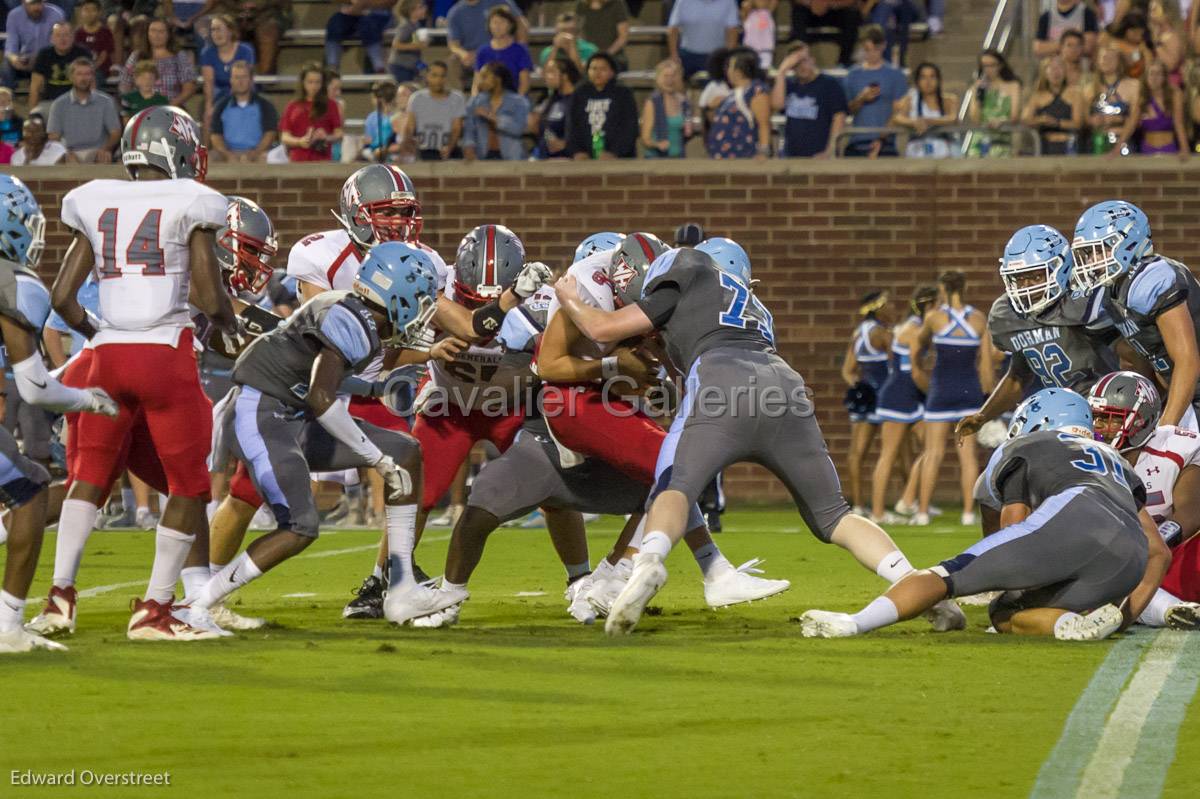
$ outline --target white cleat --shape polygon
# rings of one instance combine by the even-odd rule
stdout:
[[[412,619],[410,623],[412,627],[417,628],[431,629],[452,627],[458,623],[462,604],[459,603],[429,615]]]
[[[152,600],[140,600],[134,599],[131,603],[131,616],[127,630],[127,636],[130,640],[145,641],[190,641],[210,640],[222,637],[221,633],[214,630],[195,627],[174,615],[173,601],[159,602]]]
[[[140,508],[136,510],[135,521],[135,528],[143,530],[152,530],[156,528],[158,524],[158,517],[148,508]]]
[[[246,631],[261,629],[267,625],[267,619],[243,616],[233,611],[223,604],[219,604],[210,609],[210,614],[213,620],[218,626],[227,630]]]
[[[393,624],[401,625],[414,619],[431,615],[463,602],[470,597],[465,589],[448,590],[423,584],[412,583],[406,586],[396,586],[387,590],[383,603],[384,617]]]
[[[918,512],[911,516],[908,522],[909,526],[928,526],[930,523],[930,514]]]
[[[29,632],[46,637],[54,637],[74,634],[76,627],[76,615],[77,593],[74,587],[61,588],[52,586],[45,606],[41,612],[24,626]]]
[[[944,599],[925,612],[924,616],[930,623],[935,632],[944,632],[965,629],[968,624],[964,613],[957,603],[952,599]]]
[[[568,603],[567,612],[577,621],[585,625],[590,625],[594,623],[597,617],[597,613],[588,600],[586,595],[592,586],[591,575],[586,575],[569,584],[564,593],[564,598]]]
[[[869,516],[869,510],[864,506],[860,505],[856,505],[852,507],[852,512],[853,514],[865,517]]]
[[[704,583],[705,600],[709,607],[714,609],[764,599],[790,589],[790,581],[781,579],[765,579],[755,576],[764,572],[760,569],[756,568],[763,560],[755,558],[734,569],[722,569],[720,574],[711,579],[706,579]]]
[[[910,516],[916,513],[918,509],[917,503],[907,504],[902,500],[898,500],[894,507],[895,513],[904,516]]]
[[[1105,639],[1117,631],[1123,622],[1123,615],[1115,605],[1107,604],[1085,615],[1076,615],[1064,623],[1055,625],[1054,636],[1057,640],[1068,641],[1096,641]]]
[[[24,653],[39,649],[55,651],[67,651],[67,647],[59,643],[55,642],[22,628],[22,626],[11,630],[0,632],[0,654],[7,654]]]
[[[1004,592],[998,591],[989,591],[957,598],[957,602],[961,605],[970,606],[988,606]]]
[[[661,557],[652,553],[639,553],[633,558],[634,567],[628,582],[612,604],[604,629],[609,636],[626,635],[632,632],[637,625],[647,605],[667,582],[668,574]]]
[[[234,633],[222,628],[216,621],[211,610],[187,605],[176,605],[171,610],[171,615],[177,620],[197,630],[212,634],[216,637],[233,637]]]
[[[274,515],[269,505],[265,503],[258,508],[253,516],[248,529],[257,530],[274,530],[277,526]]]
[[[614,566],[610,566],[606,571],[606,575],[600,575],[600,567],[593,574],[592,584],[586,595],[586,599],[593,608],[597,616],[602,618],[608,615],[613,604],[627,583],[632,572],[632,565],[631,561],[623,559]]]
[[[1200,604],[1191,602],[1180,602],[1168,608],[1164,614],[1167,628],[1177,630],[1200,630]]]
[[[801,633],[804,638],[832,638],[851,637],[859,634],[857,626],[851,614],[818,610],[810,610],[801,615]]]

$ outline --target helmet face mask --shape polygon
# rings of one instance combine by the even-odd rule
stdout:
[[[420,205],[415,199],[403,199],[395,198],[361,204],[354,218],[355,224],[369,228],[374,236],[374,243],[380,243],[389,241],[418,242],[423,226]]]
[[[375,312],[385,317],[387,330],[381,329],[381,339],[386,346],[394,347],[411,345],[421,338],[436,308],[436,287],[435,272],[429,257],[415,246],[404,242],[385,242],[372,249],[363,263],[353,285],[353,291]]]
[[[1153,383],[1141,375],[1131,371],[1118,371],[1102,377],[1091,389],[1087,400],[1093,415],[1093,428],[1097,438],[1124,452],[1143,446],[1153,434],[1161,415],[1162,407],[1160,395]]]
[[[215,251],[228,287],[235,292],[247,292],[257,295],[261,293],[269,281],[273,271],[268,261],[279,251],[273,223],[263,209],[254,202],[242,197],[230,196],[226,214],[226,223],[217,233]]]
[[[641,296],[646,274],[651,263],[668,248],[662,241],[652,234],[646,233],[629,233],[611,257],[607,272],[613,292],[615,306],[619,308],[636,300]]]
[[[32,193],[22,181],[12,176],[0,174],[0,256],[21,267],[37,268],[45,245],[45,217]]]
[[[1015,310],[1022,315],[1032,315],[1044,310],[1058,300],[1065,291],[1055,276],[1065,261],[1059,257],[1050,261],[1028,264],[1022,261],[1010,261],[1001,266],[1001,277],[1009,300]]]
[[[1075,265],[1071,275],[1072,288],[1079,290],[1089,290],[1110,284],[1125,271],[1114,255],[1122,242],[1121,234],[1113,233],[1099,240],[1075,241],[1072,246],[1072,253]]]
[[[1154,254],[1149,222],[1145,214],[1136,205],[1123,201],[1105,201],[1086,210],[1077,223],[1072,243],[1073,265],[1071,276],[1071,287],[1077,290],[1089,290],[1111,284],[1130,272],[1141,260]]]
[[[339,202],[339,213],[334,213],[354,242],[362,248],[368,248],[384,242],[396,242],[417,243],[423,227],[421,208],[412,182],[403,171],[393,165],[371,164],[357,170],[343,184]]]

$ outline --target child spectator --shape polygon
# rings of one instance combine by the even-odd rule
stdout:
[[[743,44],[758,53],[761,67],[765,70],[769,70],[773,64],[776,35],[775,13],[779,0],[747,0],[742,9]]]
[[[397,83],[416,80],[419,74],[421,62],[421,51],[424,45],[417,32],[428,15],[428,7],[423,0],[400,0],[395,9],[395,13],[399,21],[394,33],[388,68]]]
[[[134,90],[120,96],[123,123],[127,122],[134,115],[148,107],[169,105],[168,98],[156,90],[156,86],[159,75],[154,61],[148,59],[138,62],[134,69]]]
[[[79,27],[75,33],[75,42],[92,53],[98,75],[105,76],[114,68],[115,63],[113,59],[115,46],[113,34],[104,23],[99,0],[84,0],[76,6]]]
[[[529,87],[529,79],[533,64],[529,50],[525,45],[515,40],[518,29],[517,16],[505,6],[496,6],[488,13],[488,27],[491,39],[487,44],[480,48],[476,55],[475,71],[490,63],[499,62],[513,75],[517,92],[522,95],[527,95]],[[473,91],[477,92],[481,90],[476,86]]]
[[[330,95],[327,73],[314,61],[303,66],[300,72],[296,98],[287,105],[280,123],[280,132],[282,143],[288,150],[288,157],[291,162],[331,161],[332,145],[342,137],[342,113],[339,105]]]
[[[388,80],[375,81],[371,88],[376,108],[367,115],[364,124],[364,132],[366,143],[361,154],[364,160],[373,161],[392,160],[400,151],[392,123],[392,117],[397,107],[398,86],[394,81]]]
[[[21,142],[24,120],[14,112],[13,92],[6,87],[0,87],[0,141],[7,143],[15,147]]]
[[[598,49],[597,45],[578,36],[578,23],[576,15],[571,11],[560,13],[556,19],[556,32],[551,44],[542,50],[539,57],[539,63],[544,67],[552,58],[563,57],[573,62],[578,70],[582,71],[586,62]]]

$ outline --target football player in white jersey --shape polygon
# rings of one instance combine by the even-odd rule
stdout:
[[[130,120],[121,138],[122,160],[131,180],[93,180],[67,194],[62,203],[62,222],[75,233],[52,293],[53,307],[70,326],[93,341],[91,381],[106,390],[122,408],[114,420],[87,415],[79,421],[80,465],[60,517],[59,535],[84,540],[94,524],[99,506],[123,464],[124,445],[139,414],[143,416],[165,473],[170,494],[157,529],[154,564],[144,600],[136,601],[126,635],[133,640],[193,640],[216,637],[212,632],[195,628],[172,615],[175,585],[194,542],[207,552],[206,504],[211,491],[207,464],[211,435],[211,406],[201,386],[193,348],[189,297],[223,334],[238,339],[240,326],[222,282],[214,250],[214,232],[225,224],[227,198],[202,184],[207,161],[197,125],[183,110],[167,106],[145,109]],[[75,298],[79,287],[93,269],[100,279],[100,326],[96,330]]]
[[[1138,620],[1143,625],[1188,630],[1200,630],[1200,538],[1195,535],[1200,526],[1200,435],[1190,430],[1175,426],[1156,427],[1162,413],[1161,398],[1153,383],[1142,375],[1127,370],[1104,375],[1092,388],[1088,398],[1097,437],[1120,451],[1144,483],[1146,492],[1145,510],[1150,514],[1167,544],[1173,547],[1172,561],[1162,584]]]

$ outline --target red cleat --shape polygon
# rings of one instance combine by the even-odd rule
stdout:
[[[61,588],[52,586],[45,606],[42,612],[24,626],[29,631],[48,638],[73,634],[76,628],[77,590],[73,587]]]
[[[178,619],[172,614],[173,599],[162,604],[153,600],[131,600],[132,614],[127,631],[127,637],[132,640],[173,641],[193,641],[214,639],[220,637],[216,632],[199,629]]]

